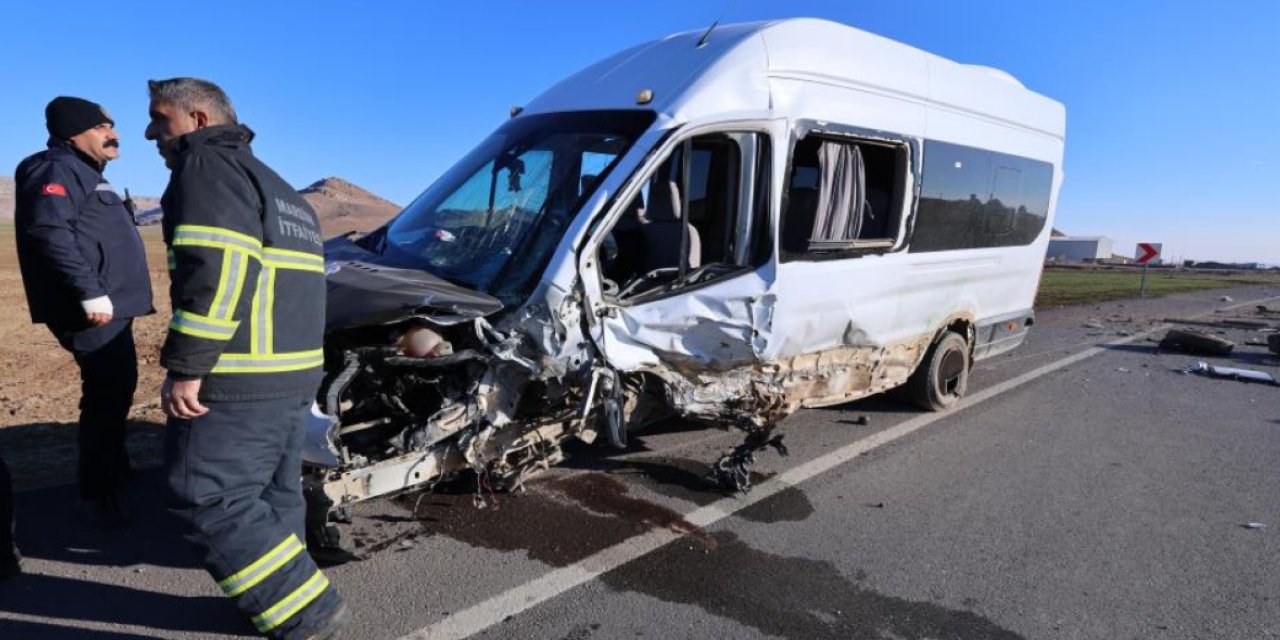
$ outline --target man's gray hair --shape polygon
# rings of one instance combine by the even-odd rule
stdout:
[[[233,125],[238,124],[236,113],[226,93],[214,83],[202,79],[190,77],[179,77],[163,80],[148,80],[148,87],[151,100],[165,102],[188,112],[198,110],[204,111],[210,117],[214,124],[224,124]]]

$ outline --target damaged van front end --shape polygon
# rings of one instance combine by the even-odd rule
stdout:
[[[474,472],[487,492],[516,488],[529,475],[561,460],[560,442],[569,437],[595,439],[594,420],[587,395],[611,388],[591,367],[595,359],[577,328],[581,313],[570,300],[560,300],[555,314],[531,292],[547,288],[538,282],[582,206],[655,118],[651,111],[524,116],[499,129],[386,226],[362,238],[336,237],[325,245],[328,292],[325,377],[312,412],[304,452],[304,488],[308,502],[309,538],[321,546],[336,546],[335,521],[355,502],[433,484],[463,471]]]
[[[774,429],[800,408],[838,405],[898,387],[926,410],[947,410],[961,401],[973,362],[1015,349],[1027,335],[1061,179],[1065,113],[1061,105],[1029,91],[1004,73],[955,63],[833,22],[799,19],[718,27],[713,34],[681,33],[626,50],[566,79],[510,118],[385,226],[366,236],[334,238],[325,245],[328,291],[325,377],[312,413],[303,460],[310,546],[337,547],[336,522],[361,500],[424,488],[463,473],[475,474],[478,504],[561,461],[570,438],[626,448],[631,433],[670,417],[743,432],[743,440],[711,464],[709,478],[730,492],[750,490],[749,464],[766,448],[787,453]]]

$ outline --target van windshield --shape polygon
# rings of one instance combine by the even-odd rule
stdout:
[[[387,225],[383,238],[371,238],[376,251],[395,261],[509,301],[527,294],[537,276],[542,272],[579,207],[656,117],[651,111],[597,111],[518,116],[510,120],[461,160]]]

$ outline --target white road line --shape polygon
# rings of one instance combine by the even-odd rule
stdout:
[[[454,614],[443,620],[403,636],[400,640],[460,640],[471,636],[592,580],[658,549],[686,535],[669,529],[655,529],[628,539],[566,567],[557,569]],[[966,397],[951,412],[922,414],[788,470],[758,485],[746,496],[724,498],[688,513],[685,519],[696,527],[705,528],[772,496],[842,465],[871,450],[911,434],[953,414],[986,401],[1058,370],[1107,351],[1112,347],[1131,343],[1172,326],[1163,324],[1140,333],[1091,348],[1030,371]],[[1231,309],[1280,299],[1270,297],[1223,308]],[[1211,311],[1192,318],[1213,315]]]

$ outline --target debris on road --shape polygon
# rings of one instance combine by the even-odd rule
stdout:
[[[1132,372],[1131,371],[1131,370],[1127,368],[1123,367],[1120,367],[1116,369],[1117,372],[1126,373]]]
[[[1101,322],[1096,320],[1092,320],[1082,324],[1083,328],[1092,329],[1105,329],[1105,325]]]
[[[1231,296],[1227,296],[1223,295],[1218,299],[1222,302],[1233,302],[1234,300]]]
[[[1172,318],[1164,318],[1163,322],[1176,324],[1224,328],[1233,328],[1256,329],[1264,330],[1274,328],[1274,323],[1270,322],[1238,318],[1223,318],[1216,320],[1209,321]]]
[[[1242,525],[1241,526],[1246,529],[1257,530],[1266,528],[1266,524],[1258,522],[1250,522]]]
[[[1163,349],[1209,355],[1229,355],[1234,348],[1235,344],[1229,340],[1199,332],[1187,330],[1170,329],[1158,345]]]
[[[1260,371],[1244,369],[1212,366],[1204,362],[1200,362],[1195,366],[1187,371],[1216,378],[1232,379],[1244,382],[1257,382],[1280,386],[1275,377],[1268,373]]]

